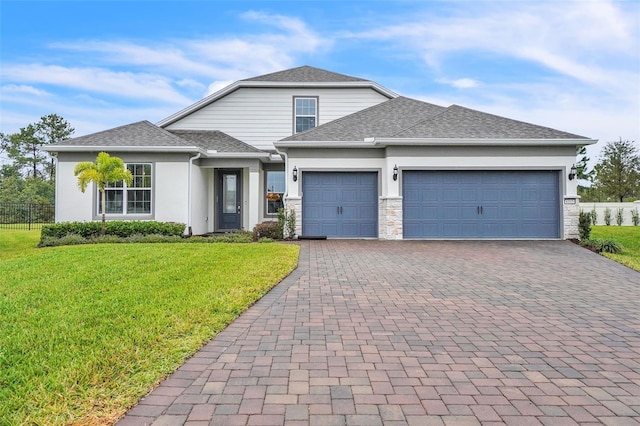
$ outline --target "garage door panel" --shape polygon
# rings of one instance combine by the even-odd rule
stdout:
[[[403,214],[405,238],[558,238],[560,231],[559,175],[556,171],[405,171],[403,175]]]
[[[378,202],[377,173],[317,172],[303,172],[302,177],[302,221],[303,235],[321,235],[329,237],[377,237],[378,231]]]

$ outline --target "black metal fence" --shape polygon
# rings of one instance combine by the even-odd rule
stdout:
[[[0,230],[5,229],[26,230],[39,229],[42,224],[50,223],[54,223],[55,219],[55,209],[53,204],[37,204],[15,203],[0,203]]]

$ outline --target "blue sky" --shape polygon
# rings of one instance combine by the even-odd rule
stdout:
[[[634,1],[402,1],[246,1],[242,0],[198,1],[22,1],[0,0],[0,131],[9,134],[51,112],[63,116],[75,127],[77,136],[144,119],[155,122],[238,79],[303,65],[310,65],[375,81],[400,94],[445,106],[457,104],[594,138],[602,141],[588,152],[595,159],[602,144],[620,137],[640,142],[640,2]]]

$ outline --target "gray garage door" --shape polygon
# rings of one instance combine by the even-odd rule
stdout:
[[[404,171],[403,176],[403,230],[405,238],[558,238],[560,230],[558,172],[552,171]]]
[[[302,177],[302,230],[303,236],[322,236],[344,238],[378,237],[378,204],[377,173],[361,172],[353,173],[331,172],[303,172]]]

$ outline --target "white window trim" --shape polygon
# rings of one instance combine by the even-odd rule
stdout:
[[[149,162],[129,162],[124,164],[125,169],[130,165],[148,165],[151,169],[151,187],[145,188],[128,187],[126,182],[122,182],[122,187],[112,188],[113,189],[106,188],[105,191],[113,191],[118,190],[123,191],[122,211],[118,213],[112,213],[106,212],[104,216],[114,219],[121,218],[152,219],[154,215],[154,189],[155,173],[153,163]],[[150,190],[150,212],[146,213],[127,213],[127,192],[129,189],[134,190]],[[100,205],[102,197],[100,192],[96,187],[96,193],[97,197],[95,205],[96,207],[96,212],[95,217],[98,218],[102,216]]]
[[[293,96],[293,134],[302,133],[297,131],[296,127],[296,122],[298,117],[315,117],[315,127],[319,126],[319,96]],[[315,100],[315,115],[301,114],[297,114],[296,101],[300,99],[301,100],[307,99],[311,99]]]

